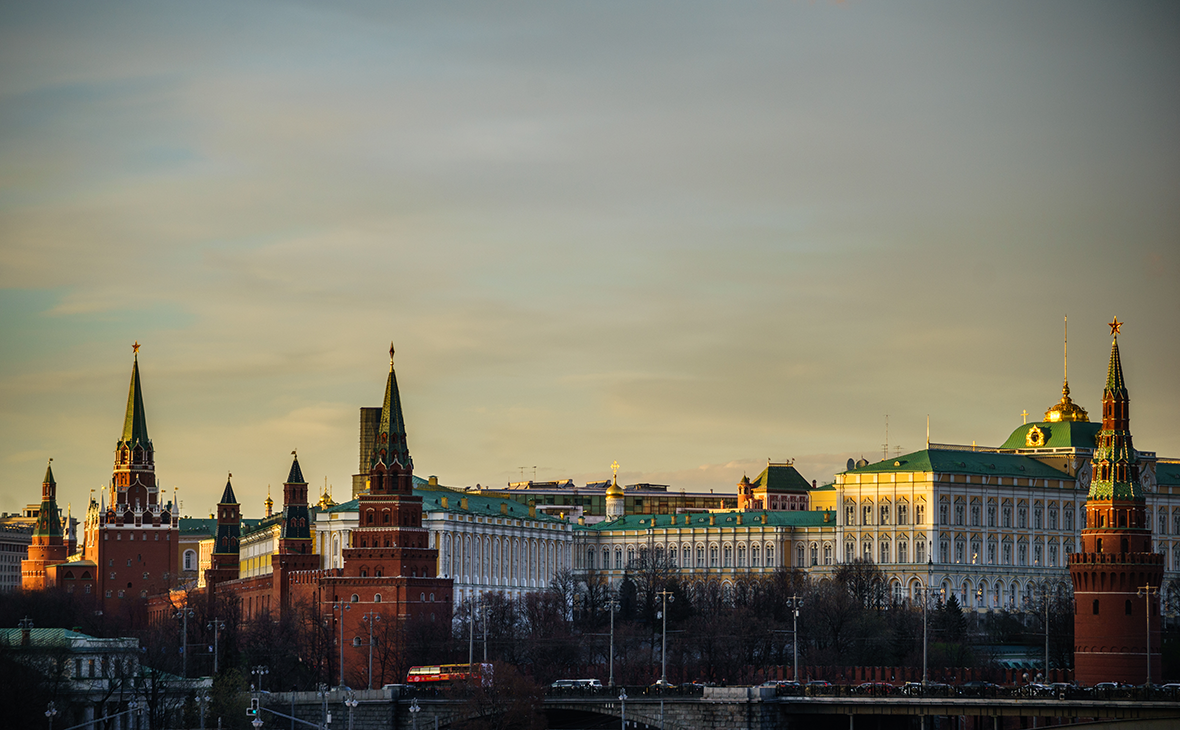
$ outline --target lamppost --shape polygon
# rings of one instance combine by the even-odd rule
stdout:
[[[474,655],[474,632],[475,610],[475,597],[469,598],[469,614],[468,618],[469,628],[469,679],[473,676]]]
[[[417,714],[421,709],[418,705],[416,697],[414,698],[408,711],[409,711],[411,715],[412,725],[412,730],[416,730],[416,718]]]
[[[799,614],[799,609],[803,601],[802,597],[796,594],[789,598],[793,614],[793,631],[792,635],[793,651],[793,681],[799,682],[799,664],[797,634],[797,625]]]
[[[370,611],[364,614],[363,619],[368,624],[369,636],[368,677],[368,689],[372,690],[372,677],[373,669],[372,665],[373,657],[373,626],[374,622],[379,622],[382,618],[380,614],[374,611]]]
[[[1146,640],[1147,669],[1146,678],[1146,685],[1151,686],[1150,623],[1150,617],[1151,599],[1153,595],[1157,595],[1159,591],[1159,587],[1148,584],[1137,589],[1137,595],[1145,598]]]
[[[667,685],[666,674],[666,646],[667,624],[667,605],[669,601],[674,602],[675,598],[673,594],[667,590],[660,590],[657,595],[661,596],[663,604],[661,613],[662,617],[662,634],[661,657],[661,673],[660,686]]]
[[[214,632],[213,659],[213,674],[218,675],[219,657],[218,643],[219,635],[219,631],[225,629],[225,622],[217,618],[213,618],[206,628]]]
[[[205,730],[205,721],[207,705],[212,699],[210,695],[206,692],[197,696],[197,700],[200,706],[200,729]]]
[[[180,608],[174,614],[174,618],[182,621],[182,632],[180,642],[180,650],[182,657],[182,676],[187,677],[187,619],[195,616],[194,610],[186,608]]]
[[[619,698],[621,705],[621,730],[625,730],[626,726],[625,711],[625,702],[627,698],[625,688],[620,692]]]
[[[262,694],[263,691],[263,677],[269,673],[269,668],[259,664],[251,669],[251,674],[257,677],[257,691]]]
[[[53,719],[57,712],[55,705],[52,701],[48,703],[47,709],[44,713],[48,720],[48,724],[49,730],[52,730],[53,723]]]
[[[348,709],[349,714],[348,719],[348,726],[349,730],[353,730],[353,712],[358,703],[354,694],[350,692],[343,703]]]
[[[1047,683],[1049,679],[1049,610],[1050,606],[1049,597],[1049,584],[1048,580],[1040,580],[1038,586],[1042,596],[1044,612],[1043,622],[1044,626],[1044,662],[1043,681]],[[1035,608],[1032,603],[1031,595],[1026,595],[1025,598],[1026,607],[1030,609]]]
[[[609,668],[609,673],[608,686],[614,687],[614,676],[613,672],[614,656],[614,616],[619,604],[618,600],[613,594],[607,601],[610,617],[610,633]]]
[[[928,608],[929,600],[932,590],[927,582],[927,586],[923,589],[919,589],[923,600],[923,676],[922,681],[924,690],[928,684]],[[940,599],[945,595],[945,589],[940,588],[938,592]]]
[[[345,612],[351,610],[351,605],[338,600],[333,605],[333,610],[334,618],[337,611],[340,614],[337,620],[339,624],[339,652],[340,656],[339,675],[339,686],[344,686],[344,666],[343,662],[344,648],[343,632],[344,630],[343,620]]]
[[[325,683],[319,683],[317,686],[317,693],[321,700],[322,706],[321,720],[322,719],[321,727],[326,727],[327,723],[327,696],[329,692],[329,686]]]

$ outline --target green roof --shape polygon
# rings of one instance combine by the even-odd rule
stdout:
[[[217,518],[194,518],[182,517],[179,521],[179,532],[182,534],[206,534],[212,536],[217,530]],[[241,527],[251,529],[256,527],[265,520],[259,518],[241,519]]]
[[[424,512],[439,511],[486,516],[504,516],[500,505],[505,504],[507,516],[520,519],[528,519],[558,523],[563,521],[538,510],[534,517],[530,517],[528,507],[518,502],[500,496],[483,496],[438,486],[431,486],[426,482],[415,477],[414,494],[422,499]],[[356,512],[359,508],[359,499],[354,499],[327,509],[329,513]],[[441,500],[448,497],[448,506],[443,509]],[[464,498],[468,501],[468,507],[465,511],[461,506]]]
[[[1156,471],[1157,483],[1160,485],[1175,486],[1180,486],[1180,463],[1174,462],[1157,462],[1156,467]]]
[[[1078,448],[1093,449],[1096,444],[1095,436],[1101,429],[1101,423],[1074,421],[1063,421],[1059,422],[1043,422],[1024,424],[1017,428],[1000,447],[1001,449],[1058,448]],[[1028,433],[1035,427],[1041,429],[1044,439],[1043,447],[1031,447],[1027,445]]]
[[[780,492],[804,492],[810,489],[811,485],[792,465],[784,464],[770,464],[751,484],[756,488],[764,488],[769,491]]]
[[[134,361],[125,416],[125,421],[120,442],[130,448],[139,445],[150,449],[150,440],[148,436],[138,365],[137,355]]]
[[[1073,480],[1067,473],[1053,468],[1029,456],[983,451],[946,450],[926,449],[843,472],[847,474],[929,472]]]
[[[696,513],[689,515],[628,515],[612,521],[601,522],[591,525],[577,525],[575,530],[599,531],[666,529],[692,529],[724,527],[736,527],[738,514],[742,520],[742,527],[763,527],[762,518],[766,517],[766,526],[783,526],[797,528],[831,526],[835,525],[834,513],[829,510],[797,511],[771,511]],[[715,524],[710,525],[710,516],[715,517]],[[690,522],[685,523],[685,517],[691,517]]]

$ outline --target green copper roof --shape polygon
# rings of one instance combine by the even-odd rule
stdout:
[[[1047,478],[1073,480],[1068,474],[1053,468],[1029,456],[993,452],[927,449],[846,471],[844,474],[929,472],[1037,478]]]
[[[770,464],[751,484],[756,488],[764,488],[769,491],[782,492],[805,492],[811,488],[810,484],[792,465],[780,464]]]
[[[1162,486],[1180,486],[1180,463],[1172,462],[1157,462],[1156,467],[1156,473],[1157,483]]]
[[[286,483],[289,484],[307,484],[302,474],[301,469],[296,456],[293,461]]]
[[[432,512],[445,511],[451,513],[485,516],[505,516],[517,519],[528,519],[538,521],[560,523],[559,519],[538,510],[535,517],[530,517],[527,506],[506,498],[491,496],[482,496],[438,486],[431,486],[424,480],[414,477],[414,487],[413,494],[421,498],[424,512]],[[359,499],[355,499],[329,508],[326,513],[348,513],[357,512],[359,508]],[[441,505],[444,497],[449,501],[446,509]],[[467,499],[467,510],[462,509],[463,498]],[[506,513],[501,511],[501,504],[506,505]]]
[[[146,419],[141,389],[137,357],[134,361],[123,430],[120,442],[130,447],[137,445],[148,447],[150,443],[146,423]]]
[[[690,515],[628,515],[612,521],[605,521],[590,525],[577,525],[574,529],[598,532],[624,530],[730,528],[760,527],[764,526],[802,528],[811,527],[834,526],[836,522],[834,512],[826,510],[800,511],[773,511],[760,511],[704,513],[694,513]],[[742,521],[741,525],[737,524],[739,514]],[[710,517],[714,517],[714,524],[710,524]],[[764,514],[766,518],[765,526],[762,521]],[[691,520],[686,523],[686,516]]]
[[[1018,427],[1000,447],[1001,449],[1058,448],[1078,448],[1093,449],[1096,444],[1095,437],[1101,429],[1101,423],[1074,421],[1063,421],[1059,422],[1043,422],[1024,424]],[[1034,427],[1040,430],[1044,439],[1044,445],[1037,447],[1028,446],[1028,434]]]
[[[43,480],[43,484],[56,485],[56,483],[51,468],[51,464],[47,464],[47,470],[45,476]]]
[[[1108,369],[1108,375],[1105,388],[1104,393],[1110,393],[1126,397],[1127,393],[1121,366],[1121,362],[1116,336],[1112,343],[1112,347]]]

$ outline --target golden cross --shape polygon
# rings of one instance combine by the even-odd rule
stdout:
[[[1024,424],[1027,424],[1027,418],[1028,414],[1027,410],[1022,410],[1022,414]]]
[[[1119,322],[1116,316],[1111,323],[1108,323],[1111,329],[1111,335],[1115,336],[1120,333],[1121,327],[1124,323]]]
[[[617,460],[612,463],[611,467],[613,472],[614,477],[617,479],[617,473],[619,466]]]
[[[140,347],[140,345],[137,340],[136,340],[133,345],[133,354],[137,354]]]

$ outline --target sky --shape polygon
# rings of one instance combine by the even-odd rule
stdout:
[[[344,495],[358,466],[358,408],[381,404],[392,340],[415,472],[453,486],[570,478],[579,483],[606,478],[617,460],[620,481],[724,492],[773,461],[792,459],[805,478],[827,483],[850,459],[923,448],[928,418],[933,442],[996,445],[1058,400],[1063,379],[1063,317],[1069,316],[1069,380],[1074,400],[1098,417],[1114,315],[1126,323],[1119,337],[1137,447],[1180,458],[1180,380],[1180,9],[1174,3],[1014,2],[968,3],[845,2],[279,3],[0,3],[0,511],[38,500],[46,462],[51,456],[61,503],[80,515],[90,492],[109,483],[136,343],[159,482],[195,517],[211,512],[230,472],[245,516],[259,516],[268,485],[279,495],[295,448],[309,483]]]

